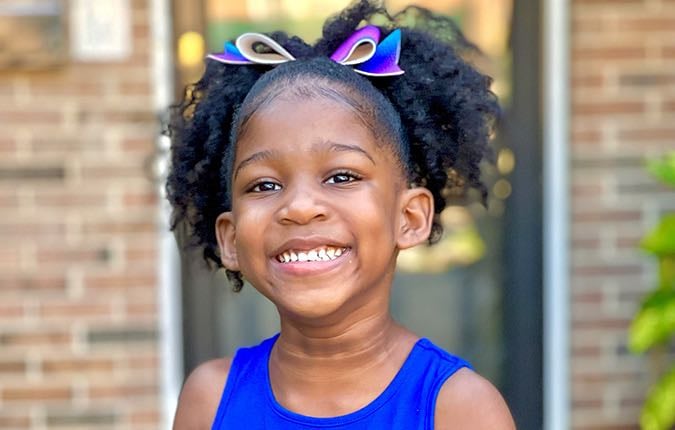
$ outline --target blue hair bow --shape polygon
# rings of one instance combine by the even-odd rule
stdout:
[[[368,25],[355,32],[335,50],[329,59],[344,65],[352,65],[357,73],[369,76],[391,76],[400,75],[405,72],[398,66],[401,46],[401,33],[399,29],[394,30],[380,42],[380,31],[378,27],[372,25]],[[246,33],[239,36],[234,43],[229,41],[225,43],[223,52],[210,54],[206,57],[227,64],[237,64],[241,65],[256,64],[275,65],[290,61],[295,61],[295,57],[270,37],[260,33]],[[254,48],[255,43],[260,43],[266,46],[271,52],[259,53]]]

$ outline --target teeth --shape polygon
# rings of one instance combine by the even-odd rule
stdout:
[[[292,251],[293,250],[286,251],[276,257],[279,262],[284,263],[294,262],[330,261],[340,257],[346,250],[346,248],[321,247],[312,250],[300,252]]]

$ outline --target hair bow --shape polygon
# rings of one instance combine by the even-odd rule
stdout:
[[[398,66],[401,44],[401,34],[399,29],[395,30],[380,42],[380,29],[373,25],[368,25],[353,33],[350,37],[341,44],[330,57],[331,60],[344,65],[353,65],[355,71],[361,74],[369,76],[391,76],[400,75],[405,72]],[[244,65],[251,64],[260,64],[275,65],[290,61],[295,61],[295,57],[270,37],[259,33],[246,33],[239,36],[234,43],[229,41],[225,43],[223,52],[210,54],[206,57],[223,63]],[[267,48],[267,52],[259,52],[254,49],[255,44],[262,44]]]

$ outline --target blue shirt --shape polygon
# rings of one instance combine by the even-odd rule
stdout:
[[[436,398],[444,382],[462,367],[471,367],[467,362],[442,350],[427,339],[423,338],[417,341],[401,368],[386,389],[368,405],[354,412],[336,417],[323,418],[306,416],[288,410],[277,402],[271,388],[268,369],[270,352],[278,334],[256,346],[239,349],[235,354],[212,428],[214,430],[243,428],[248,429],[404,429],[433,429]]]

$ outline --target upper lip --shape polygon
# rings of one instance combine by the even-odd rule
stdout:
[[[289,239],[280,245],[279,247],[272,251],[272,257],[276,257],[284,252],[292,250],[295,251],[308,251],[323,246],[330,246],[338,248],[345,248],[349,247],[345,243],[332,238],[317,236],[312,236],[308,237],[301,237]]]

